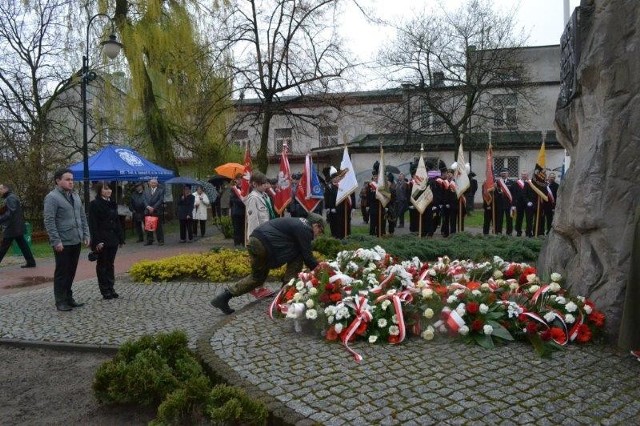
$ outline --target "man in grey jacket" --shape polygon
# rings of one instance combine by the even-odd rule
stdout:
[[[157,227],[155,231],[157,239],[158,245],[164,245],[163,220],[163,212],[165,189],[158,186],[158,180],[155,178],[151,178],[148,183],[148,187],[144,192],[144,197],[146,205],[144,212],[144,216],[154,216],[158,217]],[[146,231],[147,241],[144,245],[152,245],[154,232],[152,231]]]
[[[89,230],[85,210],[78,195],[73,192],[74,183],[72,171],[68,169],[60,169],[53,174],[56,186],[44,199],[44,223],[55,257],[54,288],[54,296],[57,309],[61,311],[69,311],[76,307],[80,307],[84,304],[76,302],[73,297],[72,286],[76,273],[82,242],[88,247],[90,243]]]
[[[0,197],[4,198],[5,202],[6,211],[0,215],[0,226],[4,226],[3,238],[0,244],[0,263],[7,252],[12,242],[15,241],[22,253],[27,263],[21,266],[23,268],[31,268],[36,266],[35,260],[29,246],[24,237],[24,220],[21,203],[17,196],[12,192],[10,186],[6,184],[0,184]]]

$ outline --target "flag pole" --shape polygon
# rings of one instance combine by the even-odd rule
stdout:
[[[537,236],[539,235],[539,231],[540,211],[540,207],[541,205],[540,200],[540,196],[538,196],[537,199],[536,218],[535,235],[533,236]]]

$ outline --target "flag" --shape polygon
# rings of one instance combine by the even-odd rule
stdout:
[[[428,205],[433,201],[433,193],[428,183],[428,173],[424,162],[422,146],[421,149],[421,153],[418,165],[413,177],[413,182],[410,201],[421,215],[423,214]]]
[[[311,155],[307,154],[305,162],[305,166],[296,191],[296,199],[307,212],[312,212],[324,197],[324,192],[317,173],[311,159]]]
[[[252,172],[252,168],[251,157],[248,143],[247,142],[244,159],[244,164],[243,179],[241,183],[240,198],[243,199],[248,196],[251,191],[250,180]]]
[[[533,190],[537,193],[542,200],[548,201],[547,191],[546,166],[546,160],[545,143],[543,138],[541,147],[539,152],[538,157],[531,180],[530,179],[529,184]]]
[[[378,179],[377,183],[376,192],[375,196],[380,202],[383,208],[387,206],[391,199],[391,194],[388,187],[385,173],[384,152],[381,146],[380,151],[381,158],[380,159]]]
[[[466,165],[464,157],[463,144],[461,139],[459,147],[457,162],[457,166],[454,172],[454,178],[456,185],[456,192],[457,198],[460,198],[465,191],[470,187],[470,181],[466,169]]]
[[[340,173],[346,173],[343,178],[339,181],[336,201],[336,205],[340,204],[343,200],[347,199],[351,194],[357,190],[358,184],[356,177],[355,171],[351,162],[347,147],[345,145],[343,153],[343,157],[340,166]]]
[[[278,216],[281,216],[286,208],[292,200],[292,187],[290,167],[287,155],[287,146],[285,142],[283,146],[280,162],[280,171],[279,169],[277,184],[275,189],[274,204],[274,208]]]
[[[491,141],[489,141],[489,145],[487,153],[486,164],[486,177],[485,181],[482,186],[482,192],[483,198],[486,204],[491,204],[493,197],[492,193],[495,187],[495,181],[493,167],[493,156],[491,144]]]

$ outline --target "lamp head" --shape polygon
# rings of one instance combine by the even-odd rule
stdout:
[[[103,48],[104,53],[106,54],[109,59],[113,59],[118,56],[119,53],[122,46],[122,44],[117,41],[115,33],[109,36],[109,40],[103,41],[101,44]]]

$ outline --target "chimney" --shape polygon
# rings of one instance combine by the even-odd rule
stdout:
[[[433,87],[436,88],[440,88],[445,87],[444,81],[445,82],[444,72],[442,71],[435,71],[433,74]]]

